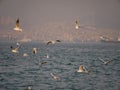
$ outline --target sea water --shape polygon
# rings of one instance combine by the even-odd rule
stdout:
[[[0,90],[28,90],[28,87],[30,87],[34,90],[120,90],[120,44],[118,43],[59,43],[46,45],[45,43],[21,43],[18,54],[12,53],[11,50],[10,46],[16,47],[16,43],[0,43]],[[78,73],[77,70],[78,70],[80,65],[84,65],[90,72],[89,74],[83,73]],[[98,59],[101,58],[105,60],[114,60],[112,61],[106,65],[101,61]],[[50,73],[52,73],[58,75],[60,79],[56,80],[52,77]],[[36,54],[32,54],[32,48],[37,48],[38,50]],[[28,56],[23,56],[24,52],[28,54]],[[48,62],[45,64],[41,65],[41,62]],[[49,58],[46,57],[46,54],[49,55]]]

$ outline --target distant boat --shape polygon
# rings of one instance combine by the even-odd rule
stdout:
[[[120,43],[120,38],[116,39],[117,40],[112,40],[108,38],[104,37],[100,37],[100,41],[102,42],[109,43]]]

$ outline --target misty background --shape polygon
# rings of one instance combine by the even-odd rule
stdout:
[[[30,39],[34,41],[41,41],[54,40],[59,39],[66,42],[90,41],[98,41],[100,40],[100,36],[104,36],[113,39],[120,37],[120,33],[119,35],[120,29],[120,0],[0,0],[0,40],[12,40],[12,41],[16,40],[20,40],[25,38]],[[15,27],[15,23],[18,18],[19,18],[20,22],[20,26],[23,30],[23,32],[21,33],[14,31],[13,28]],[[80,25],[85,27],[87,28],[80,28],[79,30],[75,30],[75,20],[79,20],[78,21]]]

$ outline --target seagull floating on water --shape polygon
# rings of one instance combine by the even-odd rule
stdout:
[[[101,58],[98,59],[103,62],[103,64],[107,65],[109,63],[114,60],[110,60],[106,61]]]
[[[22,32],[22,30],[19,25],[19,19],[17,19],[16,23],[16,27],[14,29],[15,31]]]
[[[62,42],[60,40],[56,40],[54,41],[49,41],[48,40],[47,45],[51,44],[55,44],[57,42]]]

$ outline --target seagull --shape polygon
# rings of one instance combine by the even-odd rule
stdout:
[[[80,27],[77,20],[75,22],[75,28],[77,31]]]
[[[84,72],[89,74],[89,71],[82,65],[78,68],[80,69],[76,72],[80,72],[80,73]]]
[[[60,40],[56,40],[54,41],[49,41],[48,40],[47,45],[51,44],[55,44],[57,42],[62,42]]]
[[[100,58],[98,59],[103,62],[103,64],[107,65],[109,63],[114,60],[110,60],[106,61]]]
[[[16,27],[14,29],[15,31],[22,32],[22,30],[19,26],[19,19],[17,19],[16,22]]]
[[[47,45],[50,44],[55,44],[55,41],[49,41],[48,40]]]
[[[15,53],[19,53],[18,49],[20,48],[20,44],[18,43],[16,43],[17,47],[15,48],[12,46],[10,46],[12,52]]]
[[[79,68],[80,69],[76,72],[84,72],[84,69],[82,64]]]
[[[52,73],[49,74],[56,80],[60,80],[60,78]]]
[[[38,50],[36,49],[38,48],[33,48],[32,50],[33,54],[36,54]]]
[[[19,47],[15,48],[14,49],[11,45],[11,51],[14,53],[19,53],[19,50],[18,52]]]

